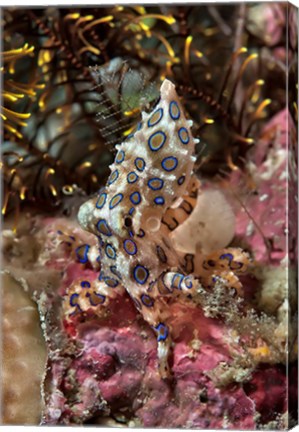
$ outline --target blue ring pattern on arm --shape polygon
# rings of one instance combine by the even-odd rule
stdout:
[[[188,131],[185,127],[181,127],[178,131],[178,135],[181,141],[184,145],[188,144],[190,140]]]
[[[128,183],[133,184],[131,183],[135,183],[138,180],[139,176],[133,171],[132,171],[128,173],[127,178]]]
[[[178,164],[178,160],[177,158],[173,156],[169,156],[169,157],[164,158],[161,163],[163,169],[168,172],[175,170]]]
[[[108,276],[106,277],[104,277],[104,281],[108,287],[113,288],[114,288],[119,285],[119,282],[115,279]]]
[[[161,179],[157,177],[154,177],[148,180],[148,185],[151,189],[155,191],[158,190],[162,189],[164,185],[164,181]]]
[[[150,308],[154,306],[154,299],[148,295],[146,294],[142,294],[141,297],[141,301],[143,304],[145,306]]]
[[[137,252],[137,248],[136,244],[133,240],[129,239],[125,239],[123,243],[125,251],[130,255],[135,255]]]
[[[174,120],[178,120],[180,117],[180,110],[178,105],[176,101],[171,101],[169,105],[169,111],[170,117]]]
[[[233,255],[231,253],[227,253],[222,255],[218,258],[221,259],[228,259],[228,260],[230,264],[233,259]]]
[[[146,164],[144,159],[143,158],[137,157],[134,162],[136,169],[140,172],[144,171]]]
[[[122,277],[119,271],[117,270],[117,266],[110,266],[110,271],[117,277],[121,280],[122,280]]]
[[[96,203],[96,208],[101,209],[105,205],[107,198],[107,193],[103,192],[104,193],[101,193]]]
[[[137,237],[141,238],[145,236],[145,234],[144,230],[140,229],[138,235],[137,233]]]
[[[115,208],[123,199],[123,197],[124,197],[122,193],[118,193],[120,194],[117,194],[110,200],[109,207],[111,209]]]
[[[138,205],[141,201],[141,196],[139,192],[136,191],[134,192],[130,195],[130,200],[134,205]]]
[[[119,164],[122,163],[125,157],[125,152],[123,150],[119,150],[115,158],[115,163]]]
[[[70,298],[70,305],[73,307],[78,307],[80,309],[79,305],[76,302],[77,298],[78,300],[79,294],[77,293],[73,293]]]
[[[90,246],[86,244],[87,245],[82,245],[76,248],[75,252],[77,258],[80,263],[87,263],[88,261],[88,252],[90,248]]]
[[[119,176],[119,172],[117,169],[113,171],[110,175],[108,179],[108,180],[107,184],[110,185],[114,183],[117,179]]]
[[[149,276],[149,271],[143,266],[138,264],[134,269],[133,272],[133,276],[135,280],[138,284],[144,285],[146,282]]]
[[[191,278],[188,276],[184,278],[184,282],[187,289],[191,289],[193,286],[193,284]]]
[[[164,197],[162,196],[157,196],[159,197],[155,197],[154,200],[155,204],[159,205],[163,205],[165,202]]]
[[[99,232],[103,235],[108,236],[112,236],[112,233],[110,228],[108,224],[105,219],[99,219],[99,220],[96,225]]]
[[[116,259],[116,251],[112,244],[107,244],[105,248],[105,252],[107,257],[111,259]]]
[[[177,273],[172,277],[171,287],[174,288],[181,290],[181,285],[184,279],[184,276],[182,274],[178,273]]]
[[[90,282],[88,281],[81,281],[80,285],[81,285],[82,288],[90,288],[91,286]]]
[[[159,123],[163,116],[163,108],[159,108],[153,113],[148,121],[148,127],[151,127],[157,125]]]
[[[103,295],[95,292],[94,291],[92,296],[89,292],[88,298],[89,296],[89,301],[91,305],[96,307],[97,306],[104,303],[106,299],[106,296]],[[93,297],[94,296],[96,296],[97,301],[95,302],[93,301]]]
[[[169,332],[168,329],[168,328],[165,324],[161,323],[160,323],[155,327],[154,328],[157,333],[157,341],[162,341],[166,340],[167,337]]]
[[[162,131],[157,131],[150,136],[148,140],[148,144],[150,149],[155,152],[159,150],[163,147],[165,143],[167,138],[166,134]],[[155,139],[155,143],[154,141]]]

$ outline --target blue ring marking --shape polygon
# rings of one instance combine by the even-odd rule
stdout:
[[[99,251],[100,249],[100,248],[104,246],[105,243],[104,242],[101,237],[102,236],[97,236],[97,238],[99,242]]]
[[[99,294],[95,292],[91,293],[93,294],[87,292],[86,297],[89,298],[89,303],[90,301],[91,306],[95,306],[95,307],[99,305],[104,303],[106,299],[106,296]],[[92,298],[92,295],[94,295],[101,301],[94,302]]]
[[[119,150],[115,158],[115,163],[119,164],[122,163],[125,157],[125,152],[123,150]]]
[[[137,128],[133,129],[132,133],[128,135],[125,139],[125,140],[129,140],[133,138],[135,136],[136,132],[138,132],[142,127],[142,122],[139,122],[136,127]]]
[[[107,223],[105,219],[99,219],[96,226],[99,232],[102,234],[106,236],[112,236],[112,233],[110,228]]]
[[[106,277],[103,271],[100,271],[98,278],[99,281],[103,281],[105,278]]]
[[[130,237],[134,237],[134,235],[133,231],[129,231],[129,235]]]
[[[105,248],[105,252],[107,257],[111,259],[115,259],[116,257],[116,251],[114,247],[110,244],[107,244]]]
[[[108,287],[113,288],[115,288],[118,284],[119,286],[119,282],[115,279],[108,276],[104,278],[104,281]]]
[[[171,293],[174,291],[166,285],[164,280],[167,272],[166,271],[162,273],[162,274],[158,280],[158,290],[162,295]]]
[[[126,252],[130,255],[135,255],[137,252],[137,247],[134,241],[130,239],[126,239],[125,241],[124,239],[123,245]]]
[[[59,235],[63,235],[63,232],[61,230],[57,230],[57,232]]]
[[[80,263],[84,263],[88,262],[88,252],[90,248],[90,246],[86,244],[87,245],[82,245],[76,248],[75,250],[76,256]]]
[[[107,193],[102,193],[98,198],[96,205],[96,208],[101,209],[105,205],[107,197]]]
[[[146,282],[149,276],[149,272],[145,267],[141,265],[137,265],[134,269],[133,272],[133,276],[135,280],[138,284],[144,285]],[[142,272],[144,273],[141,277],[137,274],[138,272]]]
[[[76,240],[74,236],[70,235],[69,234],[69,238],[74,241]]]
[[[171,284],[172,289],[173,288],[175,288],[181,290],[181,285],[184,278],[185,277],[181,274],[177,273],[173,276]],[[178,281],[176,280],[178,277]]]
[[[135,209],[133,206],[129,211],[129,213],[127,214],[132,215],[134,213]]]
[[[168,328],[165,324],[161,323],[159,323],[154,329],[157,333],[157,341],[165,341],[168,336],[168,332],[169,334]]]
[[[142,158],[138,158],[140,157],[136,158],[134,163],[136,167],[136,169],[140,172],[142,172],[144,169],[146,165],[145,160]]]
[[[80,285],[81,285],[82,288],[90,288],[91,286],[90,282],[88,281],[81,281]]]
[[[231,253],[227,253],[222,255],[218,258],[221,259],[228,259],[229,263],[230,264],[233,259],[233,255]]]
[[[165,202],[164,197],[160,196],[156,197],[154,200],[155,204],[159,205],[163,205]]]
[[[139,204],[141,201],[141,197],[140,193],[136,191],[137,192],[133,192],[130,196],[130,201],[135,205]]]
[[[122,200],[123,199],[123,195],[124,194],[121,193],[117,194],[110,200],[109,207],[111,209],[115,208]]]
[[[117,179],[119,176],[119,172],[117,169],[111,173],[108,179],[107,184],[110,185],[114,183]]]
[[[148,180],[148,185],[151,189],[155,191],[155,190],[159,190],[163,188],[164,184],[164,181],[161,179],[157,177],[155,177]],[[151,183],[155,182],[159,184],[155,186]]]
[[[163,116],[163,108],[159,108],[153,113],[148,121],[148,127],[150,127],[154,126],[159,123]],[[159,115],[157,120],[154,120],[154,122],[152,122],[153,118],[158,114]]]
[[[110,271],[121,280],[122,280],[122,277],[119,271],[118,271],[116,266],[110,266]]]
[[[145,234],[144,230],[140,229],[138,235],[137,233],[137,237],[140,237],[141,238],[145,236]]]
[[[138,180],[139,176],[133,171],[132,171],[128,173],[127,178],[127,182],[131,184],[136,182]]]
[[[191,289],[193,286],[193,284],[190,277],[188,276],[184,278],[185,285],[187,289]]]
[[[184,183],[186,177],[183,175],[177,180],[177,182],[180,186],[181,185]]]
[[[173,156],[169,156],[169,157],[164,158],[161,163],[162,167],[164,170],[169,172],[175,170],[178,164],[178,162],[177,158]],[[173,162],[173,166],[172,164],[171,168],[167,168],[166,164],[167,164],[168,161],[172,161]]]
[[[150,149],[155,152],[156,151],[160,150],[164,145],[166,141],[167,137],[165,133],[162,131],[157,131],[150,136],[148,140],[148,144]],[[156,147],[152,142],[152,140],[155,139],[156,136],[162,136],[162,139],[160,143]]]
[[[171,101],[169,105],[169,111],[170,117],[174,120],[178,120],[180,117],[180,110],[178,105],[176,101]],[[177,109],[177,113],[174,112],[175,109]]]
[[[142,294],[141,298],[141,302],[142,302],[144,306],[149,307],[149,308],[154,306],[154,299],[148,295],[144,294]]]
[[[78,299],[79,295],[78,293],[73,293],[70,298],[70,301],[69,302],[72,307],[79,307],[80,311],[81,310],[79,305],[76,303],[75,303],[74,299]]]
[[[187,144],[189,143],[190,139],[188,131],[185,127],[181,127],[178,131],[178,135],[182,143],[186,145]],[[183,140],[182,134],[184,133],[188,136],[184,139]]]

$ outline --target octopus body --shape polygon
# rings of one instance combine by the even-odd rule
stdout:
[[[194,255],[178,255],[172,245],[168,234],[185,220],[192,211],[196,201],[198,182],[192,175],[195,158],[193,149],[198,140],[194,139],[191,132],[192,122],[186,119],[174,86],[170,81],[164,80],[160,90],[160,100],[151,113],[144,113],[135,133],[130,136],[120,145],[116,146],[117,152],[106,186],[100,190],[98,196],[84,203],[79,210],[78,219],[83,228],[97,236],[99,243],[99,251],[91,250],[88,244],[76,247],[77,258],[83,263],[91,257],[92,262],[99,261],[101,269],[97,281],[77,281],[69,290],[66,309],[71,313],[77,313],[92,308],[101,311],[112,299],[126,290],[144,319],[151,325],[157,336],[159,369],[162,378],[169,377],[168,355],[171,344],[171,330],[166,323],[167,313],[167,298],[171,297],[183,301],[191,301],[199,284],[198,279],[194,278]],[[223,252],[222,262],[228,275],[231,273],[231,282],[238,287],[238,281],[230,267],[235,266],[243,272],[244,257],[241,253],[237,262],[231,250]],[[214,259],[208,257],[201,264],[203,271],[202,277],[210,281],[217,265],[211,265]],[[219,267],[215,277],[223,275],[223,268]]]

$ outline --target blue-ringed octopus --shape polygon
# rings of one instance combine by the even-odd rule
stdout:
[[[160,99],[151,113],[142,113],[142,119],[135,131],[121,144],[116,146],[117,151],[106,186],[99,191],[98,195],[81,206],[78,215],[80,225],[98,238],[99,248],[96,252],[88,244],[76,246],[78,260],[83,263],[89,260],[95,265],[100,261],[100,272],[97,280],[91,282],[87,280],[77,281],[69,288],[65,302],[65,314],[70,315],[83,312],[91,308],[100,314],[113,299],[125,291],[129,294],[137,309],[156,334],[159,371],[162,378],[167,378],[170,374],[168,361],[171,344],[171,329],[167,322],[167,302],[169,298],[192,303],[199,285],[212,286],[219,277],[224,284],[241,292],[242,287],[237,275],[246,271],[249,256],[238,248],[228,248],[205,257],[195,258],[192,254],[179,255],[172,245],[169,234],[190,215],[196,202],[199,182],[193,174],[195,145],[199,140],[193,138],[191,130],[192,121],[186,119],[174,85],[168,80],[164,80],[160,89]]]

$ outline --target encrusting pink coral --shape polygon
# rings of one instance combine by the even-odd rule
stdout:
[[[269,371],[268,387],[255,392],[251,384],[250,372],[256,365],[246,352],[246,338],[240,338],[234,327],[238,319],[243,314],[241,309],[234,309],[234,300],[217,284],[210,290],[202,291],[198,307],[177,302],[170,304],[172,335],[175,343],[171,365],[173,376],[172,383],[161,379],[157,367],[156,340],[153,332],[135,308],[129,296],[125,293],[114,300],[99,318],[93,309],[65,318],[63,314],[63,297],[68,287],[79,278],[97,278],[98,272],[87,263],[83,264],[73,258],[72,243],[61,241],[60,229],[76,234],[77,241],[83,244],[87,242],[92,243],[87,233],[81,230],[76,223],[66,219],[35,219],[34,230],[29,227],[26,234],[20,234],[8,258],[7,267],[13,262],[15,276],[25,278],[30,293],[37,299],[48,352],[47,371],[43,386],[44,406],[42,416],[42,424],[65,425],[88,423],[106,425],[113,419],[118,425],[158,427],[182,427],[246,429],[256,429],[258,416],[254,401],[275,390],[275,412],[270,410],[264,421],[275,420],[279,413],[284,413],[284,407],[278,399],[285,385],[284,379],[279,381],[280,392],[275,379],[278,366],[273,365]],[[21,244],[30,236],[34,257],[32,261]],[[258,318],[254,317],[251,326],[248,320],[245,335],[255,332]],[[228,312],[232,320],[227,323],[221,318]],[[285,375],[279,366],[280,374]]]

